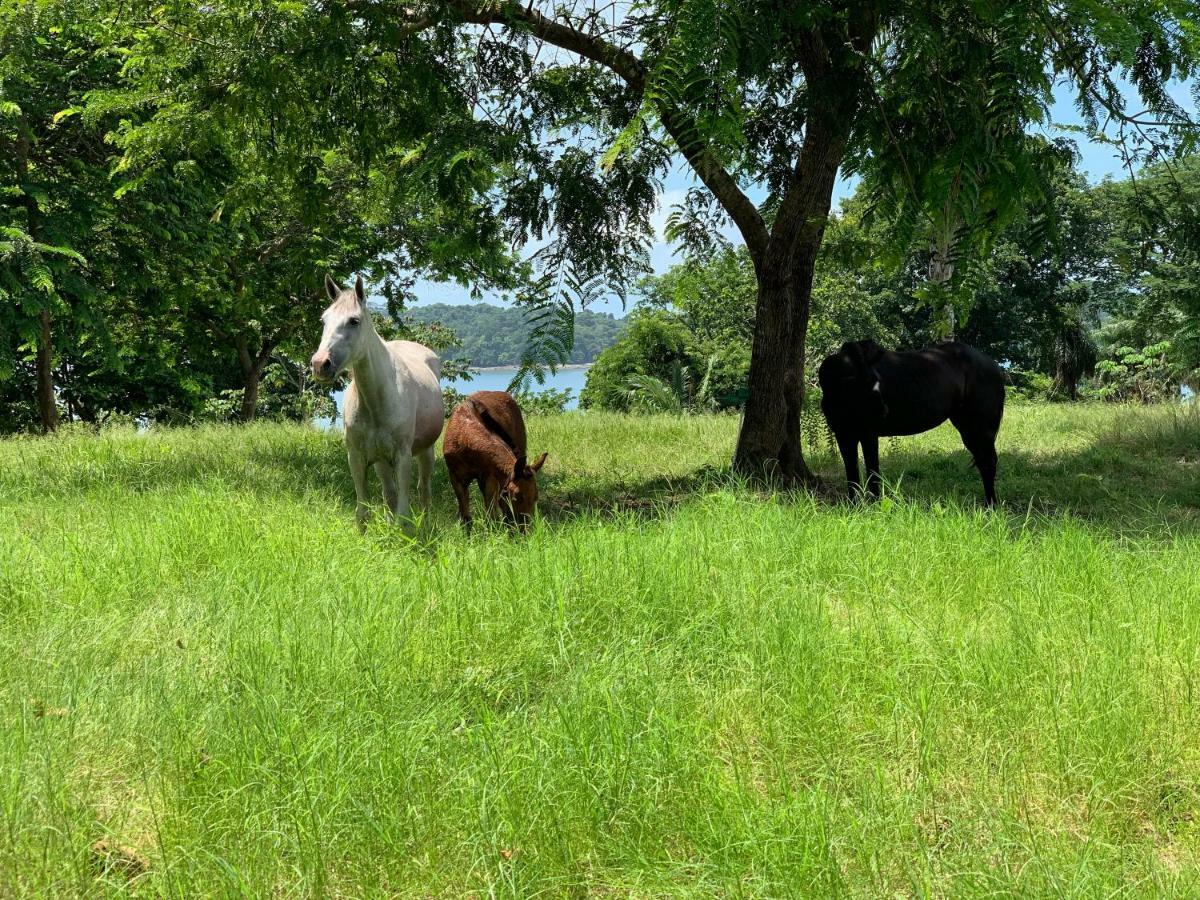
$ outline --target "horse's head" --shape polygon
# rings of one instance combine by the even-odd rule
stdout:
[[[876,366],[885,351],[872,340],[844,342],[839,351],[827,357],[820,366],[818,376],[822,389],[822,406],[828,418],[832,415],[838,418],[856,413],[865,413],[872,418],[882,419],[887,413],[880,376]]]
[[[523,530],[527,528],[534,514],[538,497],[538,490],[535,475],[543,466],[548,454],[543,452],[532,464],[528,464],[523,456],[517,458],[508,482],[501,489],[503,513],[507,521]]]
[[[313,375],[320,380],[329,381],[353,365],[362,355],[364,344],[363,337],[372,330],[370,313],[365,301],[365,293],[361,276],[357,277],[353,289],[339,287],[330,276],[325,276],[325,287],[331,303],[322,315],[323,332],[320,344],[311,361]]]

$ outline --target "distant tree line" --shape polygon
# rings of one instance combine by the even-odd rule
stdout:
[[[471,365],[483,367],[520,365],[531,331],[528,315],[522,309],[481,303],[455,305],[438,303],[411,307],[405,311],[405,319],[425,325],[439,324],[452,330],[458,339],[449,352],[466,358]],[[567,362],[571,364],[592,363],[602,351],[614,343],[625,327],[625,321],[610,314],[583,310],[575,314],[573,340]]]

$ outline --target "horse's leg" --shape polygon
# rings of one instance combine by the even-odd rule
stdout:
[[[396,504],[394,508],[394,513],[397,519],[403,526],[407,532],[412,533],[412,514],[410,500],[412,465],[413,458],[410,450],[400,449],[396,456],[394,476],[396,487]]]
[[[847,435],[839,433],[836,437],[838,445],[844,464],[848,486],[848,490],[851,498],[857,498],[861,488],[859,476],[858,455],[858,439]]]
[[[862,439],[862,445],[864,461],[867,474],[867,485],[869,493],[877,500],[881,495],[881,477],[879,463],[879,440],[877,435],[871,435]]]
[[[998,463],[998,457],[995,447],[995,435],[985,435],[975,447],[969,447],[976,462],[984,488],[987,507],[994,507],[997,502],[995,487],[995,480]]]
[[[418,474],[418,493],[420,505],[423,511],[428,513],[432,504],[432,477],[434,465],[434,448],[430,446],[424,450],[417,456]]]
[[[356,521],[360,531],[365,531],[366,522],[369,516],[366,494],[366,477],[367,463],[363,454],[353,449],[348,449],[348,462],[356,493]]]
[[[385,461],[377,461],[375,465],[375,469],[382,485],[384,498],[390,516],[394,518],[397,514],[398,496],[397,486],[393,467]]]

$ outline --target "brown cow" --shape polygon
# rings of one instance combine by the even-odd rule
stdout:
[[[523,530],[527,528],[535,508],[538,495],[535,474],[544,464],[547,454],[543,452],[531,465],[526,462],[527,444],[525,427],[519,406],[508,393],[496,391],[479,391],[466,398],[452,412],[445,432],[443,455],[458,503],[460,518],[469,531],[472,522],[469,488],[472,481],[478,481],[489,516],[499,507],[504,521]]]

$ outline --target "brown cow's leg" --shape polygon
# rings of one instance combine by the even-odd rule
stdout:
[[[490,476],[486,476],[480,479],[480,485],[483,496],[486,513],[489,518],[495,518],[498,513],[500,505],[500,485],[497,478]]]
[[[460,520],[468,532],[471,530],[472,520],[470,505],[469,483],[459,478],[454,472],[450,472],[449,478],[458,503]]]

